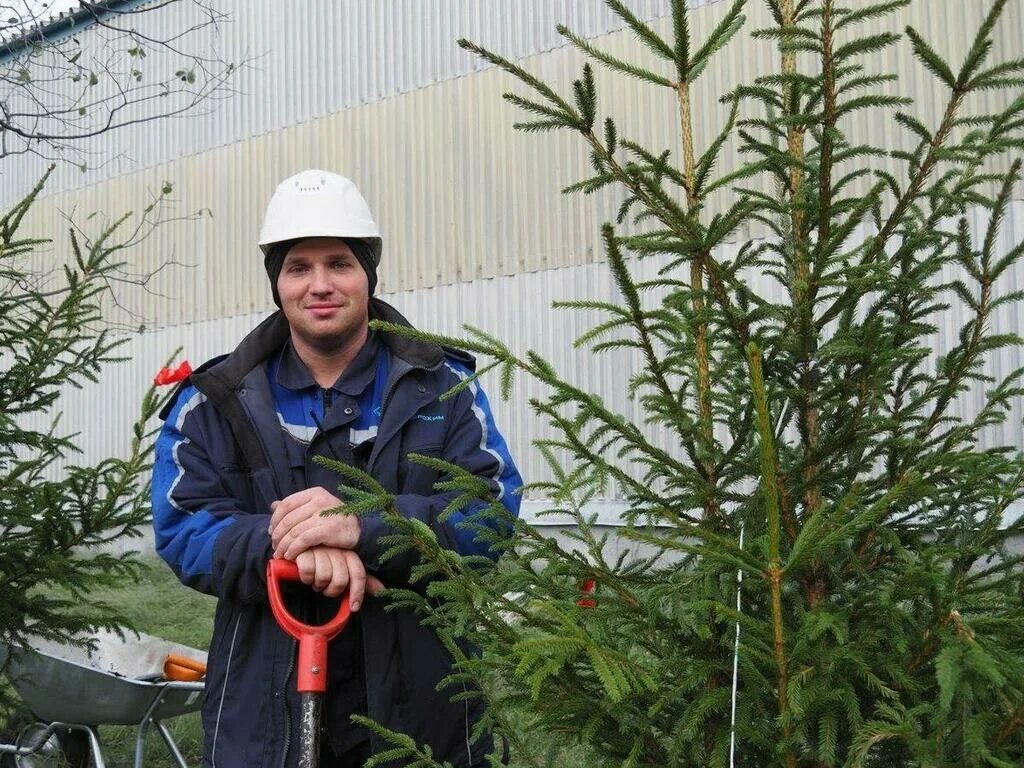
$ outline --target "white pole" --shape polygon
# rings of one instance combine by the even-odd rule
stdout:
[[[729,762],[730,768],[735,768],[736,718],[738,687],[738,671],[740,624],[737,619],[735,636],[732,681],[731,710],[730,757]],[[741,597],[743,573],[741,568],[737,573],[736,613],[741,613]],[[744,526],[741,525],[739,545],[742,551],[744,539]]]

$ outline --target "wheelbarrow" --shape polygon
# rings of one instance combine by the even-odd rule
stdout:
[[[20,768],[63,765],[73,755],[64,754],[69,735],[77,736],[79,745],[85,744],[96,768],[106,768],[96,729],[99,725],[136,725],[134,768],[142,768],[146,733],[152,727],[159,733],[178,768],[188,768],[183,755],[163,721],[201,708],[204,685],[198,678],[205,667],[206,652],[143,634],[126,633],[123,637],[108,631],[89,636],[93,649],[36,639],[24,647],[0,647],[0,665],[37,722],[26,726],[14,744],[0,743],[0,757],[13,754],[14,764]]]

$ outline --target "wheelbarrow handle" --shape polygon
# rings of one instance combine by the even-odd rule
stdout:
[[[343,594],[337,614],[327,623],[320,625],[309,625],[300,621],[289,613],[282,598],[280,585],[282,581],[297,582],[301,581],[297,565],[291,561],[273,558],[268,561],[267,578],[268,595],[272,613],[279,626],[290,636],[298,641],[297,690],[301,693],[323,693],[326,689],[327,650],[328,642],[339,634],[349,620],[351,612],[348,591]]]

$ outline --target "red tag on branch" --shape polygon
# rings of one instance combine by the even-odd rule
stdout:
[[[588,595],[593,594],[596,590],[596,580],[592,579],[586,579],[581,582],[580,588],[581,592]],[[596,599],[589,597],[585,597],[577,600],[577,605],[584,608],[596,608]]]
[[[193,371],[189,362],[186,360],[175,368],[163,367],[155,376],[153,382],[154,386],[163,386],[177,383],[187,378]]]

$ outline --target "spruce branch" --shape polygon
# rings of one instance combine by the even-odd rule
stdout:
[[[795,768],[798,763],[788,742],[792,735],[792,727],[789,721],[788,684],[788,664],[785,645],[785,624],[782,605],[782,579],[784,572],[781,561],[780,546],[781,519],[779,513],[778,491],[775,480],[775,469],[777,460],[762,368],[761,353],[755,344],[751,342],[748,346],[748,358],[750,369],[751,387],[756,408],[761,460],[761,471],[765,508],[767,513],[768,551],[768,567],[764,575],[769,583],[771,595],[771,611],[773,634],[773,652],[777,675],[778,712],[782,725],[785,742],[783,746],[786,765]]]
[[[966,93],[962,90],[954,88],[951,93],[939,126],[927,146],[928,151],[923,161],[916,167],[909,185],[898,195],[893,209],[859,261],[859,267],[867,267],[882,253],[886,245],[894,235],[906,211],[918,197],[925,182],[937,163],[939,151],[948,139],[959,108]],[[836,318],[853,297],[853,291],[847,287],[828,307],[817,320],[817,325],[820,329]]]
[[[690,36],[688,18],[688,12],[685,0],[671,0],[671,13],[673,32],[673,43],[672,56],[675,66],[677,83],[681,85],[689,81],[690,59]]]
[[[473,53],[510,74],[543,96],[564,114],[572,114],[572,108],[552,89],[540,80],[505,58],[473,43],[465,38],[460,38],[457,42],[460,47]]]
[[[836,132],[836,125],[838,118],[837,104],[836,67],[837,60],[833,53],[833,42],[834,28],[833,15],[834,5],[832,0],[823,0],[821,36],[822,42],[822,89],[824,102],[821,129],[822,140],[820,149],[818,197],[820,209],[827,214],[818,221],[818,239],[816,251],[812,256],[814,263],[821,259],[821,246],[830,241],[832,201],[832,156],[835,148]],[[810,301],[814,301],[814,287],[810,291]]]
[[[429,746],[419,746],[410,736],[384,727],[366,716],[355,714],[350,719],[355,723],[373,732],[384,742],[391,745],[391,748],[374,754],[365,763],[366,768],[378,768],[396,760],[401,760],[410,768],[453,768],[452,764],[446,761],[440,763],[435,760]]]
[[[931,415],[919,428],[913,438],[918,441],[924,441],[940,422],[947,408],[960,389],[965,376],[979,361],[983,348],[984,331],[991,309],[993,282],[990,272],[991,249],[1003,215],[1010,201],[1013,189],[1019,180],[1022,161],[1017,159],[1005,179],[992,214],[980,260],[981,273],[979,277],[980,293],[977,302],[972,301],[975,310],[974,317],[965,324],[964,330],[970,333],[962,344],[947,355],[946,370],[940,382],[936,382],[936,388],[923,395],[930,400],[934,399]]]
[[[849,10],[838,19],[835,25],[835,31],[840,31],[849,26],[881,18],[910,5],[912,0],[891,0],[887,2],[876,3],[854,10]]]
[[[900,36],[893,33],[880,33],[872,36],[858,38],[849,43],[836,47],[831,55],[835,64],[840,65],[850,60],[872,53],[884,50],[900,40]],[[824,55],[824,49],[818,53]],[[830,27],[832,22],[830,17],[829,21]],[[823,14],[823,24],[824,20],[826,14]],[[832,16],[831,12],[827,15]]]
[[[695,198],[700,199],[706,197],[709,191],[705,190],[705,186],[714,168],[723,147],[731,135],[736,122],[739,108],[739,101],[738,97],[732,97],[730,113],[722,129],[709,146],[701,156],[694,169],[691,189]],[[723,186],[754,172],[748,167],[728,175],[728,181],[716,180],[716,186]]]
[[[670,61],[674,58],[674,50],[648,26],[638,19],[621,0],[605,0],[606,5],[630,27],[644,45],[655,54]]]
[[[667,87],[673,87],[672,82],[668,79],[640,66],[626,62],[596,48],[588,41],[578,36],[566,27],[559,25],[557,29],[558,33],[564,37],[576,47],[610,69],[623,73],[652,84]]]
[[[745,23],[746,19],[742,12],[748,0],[734,0],[733,4],[709,35],[707,39],[689,61],[686,79],[692,83],[701,75],[710,59],[725,47]]]
[[[991,36],[996,24],[1006,7],[1007,0],[994,0],[979,29],[961,67],[956,78],[956,86],[969,91],[969,82],[975,75],[992,49],[993,41]]]
[[[613,227],[606,223],[602,229],[602,237],[614,280],[626,303],[626,315],[637,334],[639,344],[655,383],[666,403],[678,404],[678,398],[665,377],[661,360],[654,348],[644,312],[637,292],[617,241]],[[682,428],[678,434],[691,458],[696,464],[697,451],[688,428]]]
[[[597,137],[591,133],[586,136],[593,150],[602,156],[617,180],[628,188],[633,195],[646,206],[648,210],[662,222],[672,234],[684,241],[701,239],[704,234],[690,223],[686,214],[657,187],[648,183],[640,174],[630,172],[610,155]],[[738,348],[742,348],[750,339],[750,331],[747,321],[735,308],[729,295],[729,288],[724,272],[714,259],[709,254],[703,263],[711,282],[711,294],[728,315]]]

